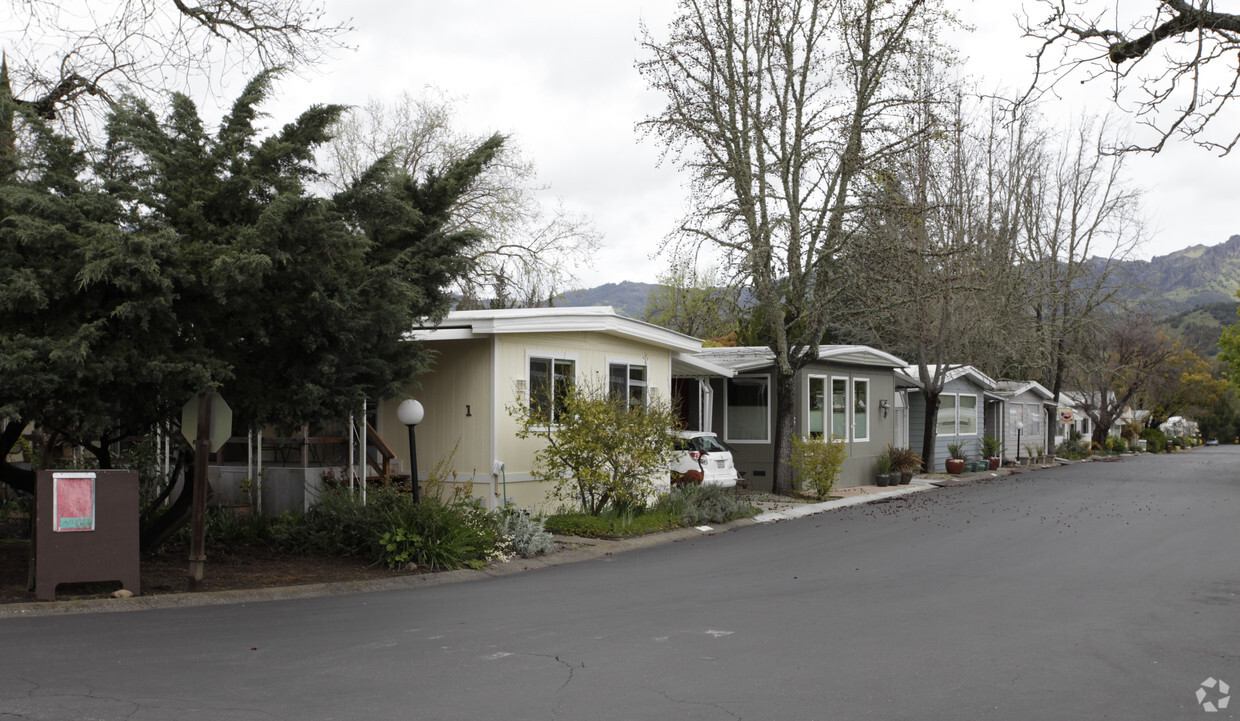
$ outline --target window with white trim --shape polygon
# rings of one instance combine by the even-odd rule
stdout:
[[[812,439],[820,440],[824,438],[826,431],[826,386],[827,380],[825,376],[808,376],[808,392],[809,396],[807,405],[809,413],[808,436]]]
[[[978,399],[976,395],[959,394],[958,398],[957,407],[958,412],[957,435],[977,435],[978,425],[977,419]]]
[[[956,410],[956,396],[953,394],[941,394],[939,400],[939,407],[937,415],[936,435],[941,436],[952,436],[956,435],[956,421],[957,417]]]
[[[648,370],[646,365],[618,362],[611,362],[609,366],[609,391],[612,397],[623,399],[630,408],[645,407],[648,401]]]
[[[848,416],[847,411],[848,407],[847,378],[832,378],[832,390],[831,403],[832,407],[831,422],[829,431],[832,438],[846,439],[849,437],[847,420]]]
[[[940,403],[937,419],[937,435],[944,436],[963,436],[978,435],[978,396],[974,394],[945,394],[940,395]]]
[[[727,408],[726,417],[728,438],[729,442],[769,442],[770,380],[768,376],[741,376],[727,380]]]
[[[531,356],[528,360],[528,368],[529,406],[533,417],[549,425],[554,425],[562,414],[575,379],[575,361],[570,359]]]
[[[831,377],[829,381],[830,395],[827,394],[828,376],[808,376],[808,397],[806,405],[809,417],[808,436],[813,439],[821,439],[828,435],[833,438],[865,442],[870,439],[869,412],[871,404],[869,379],[851,379],[847,377]]]
[[[868,411],[870,406],[869,379],[854,379],[852,385],[853,399],[852,406],[853,410],[852,429],[852,440],[863,442],[869,440],[869,415]]]
[[[1025,431],[1033,438],[1041,438],[1041,433],[1040,423],[1041,417],[1041,410],[1040,406],[1032,404],[1024,404],[1025,426]]]

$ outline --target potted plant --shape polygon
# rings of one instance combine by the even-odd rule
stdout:
[[[1002,445],[1001,439],[995,436],[987,434],[983,437],[982,441],[983,455],[988,459],[988,469],[992,471],[998,469],[1001,461]]]
[[[910,483],[915,472],[922,464],[921,456],[907,447],[898,447],[888,444],[886,452],[892,461],[892,474],[898,474],[898,484],[905,485]]]
[[[957,475],[963,472],[967,460],[962,443],[948,444],[949,458],[945,460],[945,466],[948,473]]]
[[[892,467],[892,459],[888,454],[883,453],[876,458],[876,484],[881,487],[885,487],[890,485],[890,475]]]

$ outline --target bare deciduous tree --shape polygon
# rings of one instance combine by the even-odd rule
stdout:
[[[854,183],[865,170],[910,139],[888,124],[893,111],[909,103],[914,94],[908,79],[939,19],[938,3],[928,0],[781,0],[735,3],[724,0],[681,0],[668,37],[659,41],[643,28],[644,57],[637,65],[651,87],[667,99],[663,109],[642,123],[691,176],[693,209],[679,230],[690,243],[711,243],[725,253],[740,282],[753,288],[764,337],[776,357],[775,491],[792,491],[790,459],[796,372],[814,359],[832,317],[830,309],[836,295],[835,260],[853,236]]]
[[[1178,135],[1226,155],[1240,140],[1240,130],[1219,117],[1236,96],[1240,68],[1235,59],[1240,48],[1240,14],[1214,11],[1214,0],[1143,0],[1139,2],[1071,2],[1067,0],[1040,0],[1038,7],[1047,12],[1039,21],[1026,15],[1023,24],[1026,35],[1042,42],[1035,54],[1036,74],[1029,96],[1050,90],[1073,71],[1082,70],[1088,79],[1111,82],[1114,101],[1131,107],[1136,117],[1154,131],[1154,142],[1145,145],[1127,144],[1119,147],[1124,150],[1159,152],[1171,138]],[[1208,126],[1223,126],[1220,133],[1212,135],[1205,133]]]
[[[27,0],[9,0],[6,11],[0,10],[3,43],[18,103],[45,118],[58,118],[81,131],[119,96],[119,91],[164,93],[197,80],[216,84],[224,74],[236,70],[248,76],[260,70],[281,67],[295,68],[313,64],[341,45],[342,36],[351,28],[328,18],[323,7],[310,0],[128,0],[31,2]]]
[[[573,279],[572,269],[588,263],[601,240],[589,220],[557,206],[549,210],[540,197],[547,187],[539,185],[534,163],[523,156],[511,138],[471,188],[463,193],[453,208],[452,229],[472,228],[483,232],[483,242],[467,251],[476,269],[458,287],[463,307],[536,305],[564,290]],[[379,158],[387,155],[396,168],[414,177],[458,161],[484,138],[461,131],[452,98],[433,88],[417,96],[404,92],[391,106],[375,101],[352,111],[335,128],[336,136],[326,147],[322,158],[328,184],[336,190],[346,187]]]
[[[1022,241],[1019,260],[1027,276],[1027,305],[1031,314],[1031,345],[1024,349],[1027,361],[1014,367],[1038,380],[1058,398],[1065,388],[1065,376],[1078,340],[1098,332],[1099,316],[1128,300],[1132,281],[1124,267],[1145,239],[1140,207],[1141,193],[1127,182],[1124,173],[1125,156],[1105,153],[1110,133],[1107,123],[1082,120],[1058,141],[1044,136],[1027,149],[1032,171],[1022,218]]]
[[[720,268],[714,266],[699,272],[692,256],[682,255],[673,259],[672,264],[658,279],[658,286],[650,293],[642,316],[643,320],[698,338],[716,339],[738,330],[740,289],[731,284]]]
[[[1148,317],[1114,314],[1105,318],[1099,330],[1081,339],[1071,371],[1077,404],[1093,423],[1092,442],[1104,443],[1112,425],[1139,394],[1157,379],[1159,370],[1175,356],[1178,350],[1173,342],[1159,331],[1155,322]]]
[[[929,470],[935,467],[936,424],[940,396],[952,372],[965,365],[995,366],[1002,351],[1022,336],[1024,280],[1014,260],[1019,206],[1028,174],[1019,130],[1005,127],[999,105],[968,99],[960,89],[936,88],[937,102],[925,101],[909,119],[921,129],[921,141],[868,176],[863,231],[858,241],[845,255],[851,331],[907,359],[927,405],[920,455]]]

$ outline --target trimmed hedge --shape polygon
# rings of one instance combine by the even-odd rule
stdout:
[[[1147,441],[1147,451],[1153,453],[1159,453],[1167,451],[1167,441],[1164,433],[1157,429],[1148,428],[1141,431],[1140,438]]]

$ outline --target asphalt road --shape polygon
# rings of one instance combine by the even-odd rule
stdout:
[[[1236,718],[1240,705],[1240,447],[1225,447],[1056,468],[611,556],[604,559],[481,581],[403,591],[233,606],[3,620],[0,624],[0,719],[463,719],[1204,719]],[[1198,703],[1197,690],[1211,677],[1231,686],[1235,704],[1211,714]],[[1202,693],[1216,708],[1223,699],[1216,684]]]

